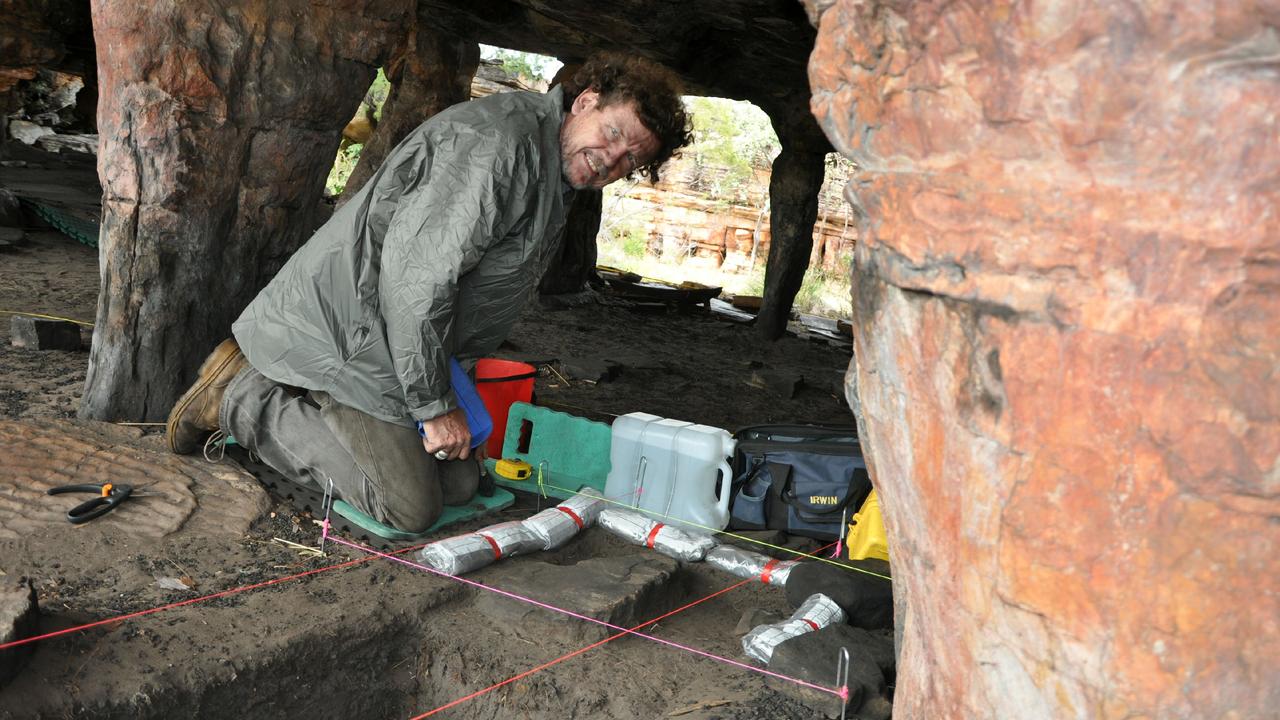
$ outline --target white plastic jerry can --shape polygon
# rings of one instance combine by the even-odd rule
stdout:
[[[684,529],[723,530],[728,524],[732,474],[728,460],[734,450],[735,442],[726,430],[637,412],[618,417],[612,424],[611,453],[611,469],[606,482],[605,495],[610,500],[637,508],[659,521],[681,525]]]

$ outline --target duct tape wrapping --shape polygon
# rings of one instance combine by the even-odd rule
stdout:
[[[728,545],[720,545],[708,552],[704,560],[712,566],[741,578],[758,580],[764,583],[781,587],[785,585],[791,569],[798,564],[798,560],[778,560],[759,553]]]
[[[429,544],[418,553],[418,560],[447,575],[461,575],[483,567],[493,562],[501,556],[501,552],[492,538],[487,538],[475,532],[453,537]]]
[[[543,549],[543,541],[518,521],[513,521],[496,524],[476,531],[477,534],[490,539],[496,547],[500,558],[539,550]]]
[[[541,541],[543,550],[552,550],[561,546],[581,530],[594,524],[605,504],[603,498],[595,489],[587,487],[581,490],[578,494],[555,507],[546,509],[523,521],[525,528]]]
[[[676,559],[686,561],[701,561],[717,544],[715,540],[708,536],[689,532],[656,521],[636,512],[614,508],[607,508],[600,513],[599,521],[600,525],[614,534],[634,543],[647,546]]]
[[[561,503],[557,508],[573,512],[581,519],[583,528],[593,526],[596,522],[600,513],[606,507],[606,501],[603,495],[593,487],[583,487],[577,494]]]
[[[807,598],[788,620],[779,623],[759,625],[744,636],[742,642],[745,653],[752,658],[767,665],[776,646],[788,639],[831,625],[843,623],[846,618],[844,611],[829,597],[819,592]]]

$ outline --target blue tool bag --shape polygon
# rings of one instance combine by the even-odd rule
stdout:
[[[860,507],[872,488],[855,430],[849,429],[795,425],[765,425],[745,428],[736,433],[737,444],[734,458],[730,529],[758,530],[772,529],[823,540],[835,540],[845,533],[842,519],[847,511],[850,516]]]

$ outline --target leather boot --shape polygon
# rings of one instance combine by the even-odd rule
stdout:
[[[199,449],[209,434],[219,429],[219,409],[226,387],[247,362],[234,339],[227,339],[218,345],[200,367],[197,380],[179,399],[170,413],[166,425],[166,435],[171,451],[178,454],[190,454]]]

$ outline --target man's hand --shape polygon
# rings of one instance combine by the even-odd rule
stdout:
[[[463,410],[459,408],[432,419],[422,421],[423,427],[423,444],[426,452],[434,456],[442,450],[446,453],[449,460],[469,458],[471,436]]]

